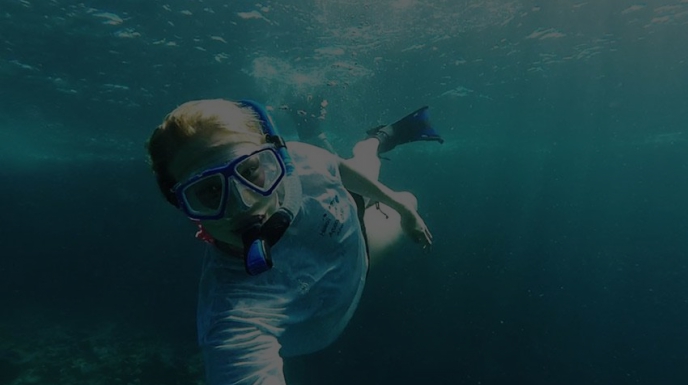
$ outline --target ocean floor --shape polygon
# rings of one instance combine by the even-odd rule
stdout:
[[[45,315],[32,316],[26,313],[19,317],[4,317],[0,321],[0,385],[46,384],[57,385],[100,385],[175,385],[204,384],[201,356],[198,351],[190,346],[182,348],[166,338],[112,321],[90,321],[82,317],[69,322],[62,316],[58,322]]]

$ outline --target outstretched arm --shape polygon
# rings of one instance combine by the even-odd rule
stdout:
[[[281,323],[285,318],[283,312],[284,295],[270,295],[271,291],[285,292],[274,287],[244,282],[238,278],[245,274],[242,264],[233,264],[229,265],[222,261],[225,257],[219,257],[208,247],[206,254],[200,282],[197,314],[198,338],[204,357],[207,385],[284,385],[283,361],[280,355],[281,344],[277,341],[283,330]]]
[[[351,164],[349,160],[339,159],[339,170],[343,184],[348,190],[368,198],[374,201],[380,202],[390,207],[399,213],[401,217],[401,223],[405,233],[415,241],[421,243],[424,247],[432,245],[432,236],[427,227],[415,208],[406,204],[399,198],[399,194],[378,181],[374,180],[357,170],[355,166]]]
[[[285,385],[286,383],[283,372],[283,361],[279,354],[280,345],[275,337],[260,331],[256,327],[248,326],[226,331],[222,343],[202,346],[206,370],[206,378],[208,385]]]

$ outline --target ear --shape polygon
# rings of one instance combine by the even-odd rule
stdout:
[[[171,176],[163,172],[156,172],[156,180],[160,190],[167,201],[174,206],[178,208],[179,204],[176,195],[172,190],[176,182]]]

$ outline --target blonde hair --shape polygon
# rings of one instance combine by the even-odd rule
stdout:
[[[149,158],[149,162],[155,175],[159,188],[168,201],[176,206],[176,197],[172,194],[171,189],[177,182],[169,171],[170,164],[183,144],[189,139],[221,130],[233,134],[232,141],[236,143],[252,143],[260,145],[265,143],[265,135],[262,131],[258,117],[252,109],[227,100],[219,99],[201,100],[187,102],[179,106],[167,115],[160,126],[156,128],[147,142],[146,146]]]

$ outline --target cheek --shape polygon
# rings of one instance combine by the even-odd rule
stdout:
[[[263,198],[260,209],[261,213],[268,216],[272,215],[279,207],[279,199],[276,193],[268,197]]]
[[[241,245],[241,240],[240,236],[231,231],[231,223],[224,221],[209,221],[201,223],[203,226],[212,237],[223,242],[228,243],[234,245]]]
[[[265,197],[259,194],[252,191],[246,193],[251,195],[251,199],[255,202],[248,211],[248,214],[253,215],[262,215],[267,213],[271,213],[275,211],[279,202],[279,198],[277,193],[273,193],[271,196]]]

